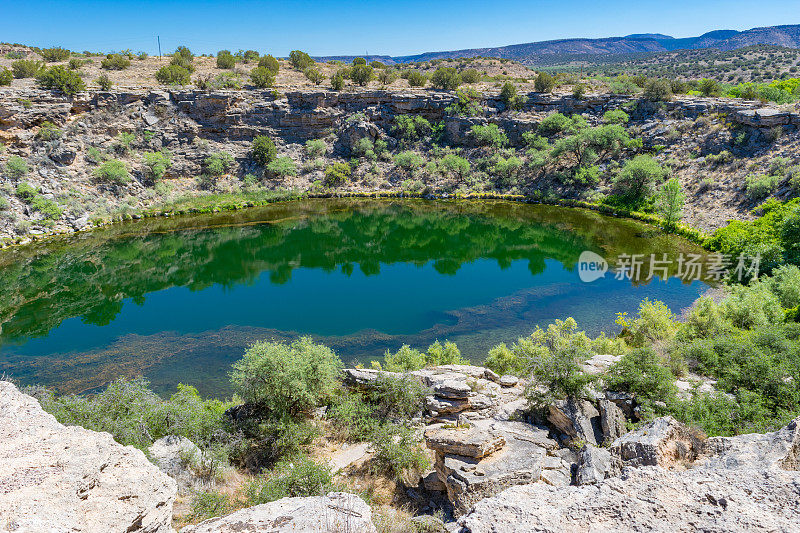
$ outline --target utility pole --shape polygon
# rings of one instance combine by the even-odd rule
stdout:
[[[159,55],[159,59],[161,59],[161,49],[160,40],[160,36],[157,36],[158,44]]]

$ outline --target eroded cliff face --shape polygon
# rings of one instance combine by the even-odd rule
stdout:
[[[83,93],[72,97],[35,89],[0,89],[0,140],[6,147],[0,155],[0,179],[7,206],[0,213],[0,239],[22,239],[31,234],[71,231],[89,226],[95,220],[108,219],[191,195],[258,189],[321,190],[325,167],[336,161],[349,161],[354,168],[352,178],[333,191],[415,190],[433,194],[481,192],[551,195],[569,198],[586,198],[608,192],[613,169],[608,161],[599,162],[604,178],[589,186],[562,179],[558,166],[539,168],[530,161],[522,137],[550,113],[581,114],[590,125],[601,124],[605,111],[623,108],[629,113],[628,132],[672,169],[688,193],[686,220],[708,230],[723,225],[726,219],[744,216],[751,207],[742,193],[746,174],[766,168],[775,156],[796,156],[800,111],[738,100],[682,97],[669,102],[649,103],[630,96],[595,94],[578,99],[563,95],[529,94],[527,103],[518,111],[508,111],[497,95],[482,96],[480,117],[464,117],[447,110],[457,99],[454,93],[427,91],[288,92],[252,91],[144,90]],[[525,164],[513,180],[499,179],[490,164],[491,154],[477,144],[470,127],[490,123],[498,124],[510,139],[505,155],[517,154]],[[409,148],[420,152],[425,161],[436,163],[446,153],[459,153],[472,163],[471,176],[455,175],[433,165],[410,170],[394,164],[393,155]],[[398,115],[420,116],[441,127],[437,144],[401,145],[394,127]],[[248,157],[252,138],[264,134],[274,138],[280,156],[292,159],[290,172],[265,171]],[[124,183],[110,183],[95,176],[99,164],[108,159],[122,160],[130,176]],[[148,173],[144,153],[168,151],[171,164],[159,183]],[[196,178],[207,171],[207,157],[222,152],[232,155],[235,163],[222,175],[207,179]],[[21,182],[31,185],[43,199],[54,202],[61,213],[49,214],[16,192]],[[368,157],[352,152],[362,138],[385,141],[385,152]],[[728,149],[734,156],[724,164],[709,164],[705,158]],[[314,139],[325,140],[324,153],[308,152],[302,143]],[[7,164],[14,156],[23,158],[27,172],[9,172]],[[40,132],[43,124],[53,123],[60,132],[54,137]],[[783,187],[776,194],[785,196],[790,189]],[[620,154],[619,162],[633,154]],[[131,134],[124,142],[117,136]]]
[[[11,383],[0,380],[0,523],[5,531],[40,533],[45,531],[62,532],[113,532],[172,533],[172,510],[177,491],[176,482],[148,461],[142,451],[115,442],[110,434],[91,431],[80,427],[62,425],[51,415],[43,411],[36,400],[22,393]]]

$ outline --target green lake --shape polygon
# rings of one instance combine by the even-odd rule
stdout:
[[[616,332],[615,313],[635,311],[643,297],[662,300],[675,312],[688,307],[709,285],[677,279],[675,269],[649,280],[616,279],[613,271],[619,254],[666,255],[672,261],[682,254],[702,254],[697,246],[638,222],[605,216],[586,210],[498,201],[344,200],[318,199],[210,215],[142,220],[0,252],[0,372],[24,384],[43,384],[64,392],[91,391],[120,376],[145,375],[159,393],[171,392],[178,382],[193,384],[204,394],[227,394],[228,369],[258,339],[290,339],[307,334],[332,347],[346,363],[366,362],[406,343],[423,349],[436,340],[456,342],[464,355],[479,363],[494,344],[510,342],[557,318],[574,317],[587,333]],[[592,283],[580,281],[577,265],[581,252],[589,250],[608,259],[610,271]]]

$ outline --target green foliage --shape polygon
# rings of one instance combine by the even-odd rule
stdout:
[[[171,64],[162,67],[156,72],[155,77],[158,82],[165,85],[189,85],[191,72],[187,69],[179,65]]]
[[[357,66],[361,65],[362,66],[367,65],[366,59],[361,57],[357,57],[353,59],[352,64],[353,66]]]
[[[377,78],[380,83],[385,86],[390,85],[398,80],[399,76],[396,69],[382,69],[377,73]]]
[[[508,110],[516,110],[521,109],[524,104],[525,104],[526,98],[518,94],[517,86],[507,81],[503,86],[500,93],[500,97]]]
[[[355,143],[351,150],[352,154],[356,157],[362,158],[366,158],[370,160],[375,160],[376,156],[374,150],[374,144],[370,139],[366,137],[362,137]]]
[[[228,50],[220,50],[216,56],[216,64],[217,68],[224,69],[233,69],[235,66],[236,60],[232,53]]]
[[[456,90],[462,82],[461,78],[457,70],[452,67],[440,67],[435,71],[431,77],[431,84],[434,88],[442,90]]]
[[[784,318],[784,314],[779,297],[771,290],[769,285],[765,283],[755,283],[750,286],[737,285],[731,286],[731,294],[722,304],[723,316],[730,321],[735,327],[745,329],[752,329],[782,322]]]
[[[151,181],[156,182],[160,181],[165,175],[167,170],[171,165],[171,156],[169,152],[165,150],[154,152],[148,152],[143,154],[143,161],[145,170],[145,174]]]
[[[652,301],[646,298],[639,305],[638,315],[637,319],[629,320],[626,313],[619,313],[616,323],[623,327],[621,335],[632,346],[640,347],[653,342],[670,338],[675,332],[677,327],[674,316],[667,306],[659,300]]]
[[[777,187],[780,180],[779,176],[755,175],[751,174],[746,177],[745,184],[745,193],[748,199],[752,201],[757,201],[762,200],[774,192]]]
[[[611,390],[636,394],[637,401],[648,407],[655,401],[663,401],[671,399],[676,391],[674,383],[675,377],[651,347],[637,349],[623,356],[621,360],[613,365],[605,378],[606,387]]]
[[[234,159],[232,155],[226,152],[219,152],[207,156],[204,160],[204,173],[208,176],[216,177],[224,175],[227,172],[234,166]]]
[[[127,154],[131,149],[131,145],[135,140],[135,134],[131,132],[120,132],[115,138],[112,146],[115,152],[119,154]]]
[[[108,54],[106,58],[101,61],[101,68],[108,70],[124,70],[130,66],[131,62],[127,57],[119,54]]]
[[[436,366],[452,364],[470,364],[461,355],[455,343],[447,341],[442,345],[438,340],[433,344],[424,353],[412,348],[408,345],[404,345],[394,354],[387,350],[384,359],[383,367],[388,371],[394,372],[398,372],[418,370],[430,366]]]
[[[266,167],[267,172],[277,177],[296,176],[297,174],[297,168],[292,158],[283,156],[285,157],[279,157],[269,163]]]
[[[647,100],[654,102],[670,101],[672,98],[672,87],[668,80],[656,79],[654,80],[650,80],[644,88],[643,97]]]
[[[191,504],[191,511],[189,515],[190,519],[200,521],[215,517],[227,515],[234,510],[234,504],[231,499],[230,495],[211,489],[207,490],[202,490],[196,493],[192,499]]]
[[[194,54],[185,46],[179,46],[172,55],[170,62],[170,66],[177,66],[183,68],[188,71],[189,74],[194,73],[195,69],[193,64]]]
[[[418,475],[423,474],[431,465],[429,456],[422,448],[410,428],[402,428],[394,426],[389,430],[380,431],[374,441],[375,450],[374,465],[375,471],[388,475],[398,481],[402,481],[408,472],[414,472]]]
[[[498,156],[493,162],[491,168],[491,172],[497,176],[497,184],[501,186],[510,186],[516,184],[516,177],[523,165],[522,160],[516,156],[511,156],[507,158],[501,157]]]
[[[351,166],[343,162],[336,162],[326,167],[324,173],[324,181],[325,185],[330,186],[340,185],[345,183],[350,180],[352,172]]]
[[[699,81],[698,85],[698,89],[703,96],[719,96],[722,92],[720,84],[715,79],[704,78]]]
[[[339,386],[338,376],[342,363],[332,350],[323,345],[315,344],[307,336],[289,344],[274,342],[257,342],[248,349],[242,359],[234,364],[231,380],[237,393],[246,401],[262,404],[273,412],[284,412],[292,417],[310,413],[313,408],[330,399]]]
[[[36,77],[37,84],[40,88],[52,90],[58,90],[70,95],[73,95],[86,89],[85,85],[79,74],[59,65],[51,67],[47,70],[39,72]]]
[[[349,72],[350,79],[359,86],[365,86],[374,79],[374,72],[372,67],[367,65],[354,65]]]
[[[325,77],[317,68],[313,67],[307,67],[303,72],[306,78],[310,81],[316,85],[320,85],[324,81]]]
[[[626,164],[613,181],[615,189],[622,199],[627,203],[634,206],[639,205],[653,194],[655,185],[660,182],[666,177],[667,173],[655,159],[647,155],[639,155],[626,162]]]
[[[280,65],[279,61],[271,55],[267,55],[260,58],[258,63],[258,67],[267,69],[275,75],[279,72]]]
[[[447,153],[441,160],[439,164],[441,169],[460,180],[464,179],[470,171],[471,166],[468,160],[462,157],[452,153]]]
[[[306,53],[298,50],[290,51],[289,57],[289,61],[292,66],[297,70],[302,72],[307,68],[313,65],[314,63],[313,59]]]
[[[247,505],[253,506],[271,502],[287,497],[301,497],[320,496],[336,490],[337,486],[333,483],[333,475],[329,466],[315,461],[303,455],[297,457],[287,458],[278,463],[272,471],[255,478],[249,482],[245,489]]]
[[[572,126],[572,121],[567,117],[560,113],[556,112],[548,115],[542,119],[538,126],[538,130],[545,135],[552,135],[564,132]]]
[[[496,124],[479,125],[477,124],[471,127],[471,133],[477,144],[484,146],[490,146],[496,149],[504,147],[509,143],[508,138],[503,130]]]
[[[113,159],[104,162],[99,167],[94,170],[94,175],[97,180],[102,182],[115,184],[119,185],[124,184],[130,181],[130,176],[124,162]]]
[[[63,135],[63,131],[56,126],[50,121],[46,121],[41,124],[39,129],[35,135],[36,139],[44,141],[51,141],[59,138]]]
[[[330,80],[331,86],[333,90],[340,91],[344,88],[345,82],[345,77],[343,71],[338,71],[331,75]]]
[[[26,203],[30,203],[39,193],[39,190],[30,185],[28,182],[22,182],[17,185],[15,192],[16,196],[22,201]]]
[[[71,52],[67,49],[60,47],[55,47],[51,48],[40,49],[39,53],[45,61],[50,62],[59,62],[66,61],[70,56]]]
[[[250,80],[253,85],[258,88],[265,88],[272,87],[275,82],[275,73],[268,68],[259,66],[253,69],[250,73]]]
[[[422,166],[425,162],[424,157],[419,153],[412,151],[405,151],[395,154],[394,161],[397,166],[407,171],[412,171]]]
[[[551,93],[555,87],[556,83],[555,78],[546,72],[540,71],[535,78],[534,85],[536,92],[543,93]]]
[[[313,157],[320,157],[325,154],[327,150],[327,146],[325,142],[321,139],[307,140],[305,144],[305,149],[308,156]]]
[[[460,74],[463,83],[468,84],[472,84],[477,83],[481,80],[481,76],[477,69],[473,68],[469,68],[461,71]]]
[[[657,213],[664,219],[665,227],[670,228],[675,226],[678,221],[682,218],[682,211],[685,199],[685,193],[683,193],[680,183],[677,178],[671,178],[662,185],[657,196]]]
[[[243,84],[242,79],[238,73],[232,72],[224,72],[217,75],[209,81],[206,77],[205,81],[209,89],[241,89]],[[196,83],[200,89],[201,84]]]
[[[406,145],[414,143],[431,134],[432,127],[429,121],[423,117],[418,115],[395,115],[395,124],[393,128],[393,133]]]
[[[274,160],[277,154],[277,150],[274,143],[271,138],[265,135],[261,135],[254,138],[251,147],[251,156],[253,160],[261,166],[265,166]]]
[[[621,109],[613,109],[605,112],[603,116],[603,122],[607,124],[624,124],[628,123],[630,117],[626,112]]]
[[[14,76],[12,71],[6,68],[2,68],[0,71],[0,86],[7,86],[11,85]]]
[[[105,91],[109,91],[112,87],[113,83],[110,78],[105,74],[101,74],[94,82],[99,86],[101,90]]]
[[[18,79],[36,77],[39,73],[45,69],[44,63],[40,61],[30,60],[22,60],[22,59],[13,62],[11,66],[14,77]]]
[[[427,76],[422,72],[418,70],[409,70],[404,72],[403,76],[408,82],[410,87],[424,87],[428,80]]]
[[[482,114],[482,108],[480,104],[480,95],[474,88],[459,88],[456,92],[457,101],[452,104],[445,109],[446,113],[458,116],[465,116],[467,117],[478,116]]]

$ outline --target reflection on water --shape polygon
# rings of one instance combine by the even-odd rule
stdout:
[[[217,215],[142,221],[0,254],[0,370],[28,383],[44,383],[68,392],[92,389],[119,375],[147,374],[158,389],[169,390],[179,381],[197,384],[204,392],[224,392],[227,368],[253,340],[311,334],[335,348],[345,361],[371,359],[404,343],[423,347],[437,339],[453,339],[466,355],[480,361],[490,346],[528,334],[535,325],[573,315],[582,327],[593,332],[611,328],[616,311],[633,311],[643,297],[659,298],[675,309],[688,305],[706,287],[702,283],[684,284],[675,278],[637,286],[607,276],[590,284],[580,282],[574,265],[582,251],[591,250],[611,260],[620,253],[661,254],[698,253],[698,249],[687,242],[660,234],[637,222],[606,217],[590,211],[503,202],[439,202],[370,200],[311,200]]]

